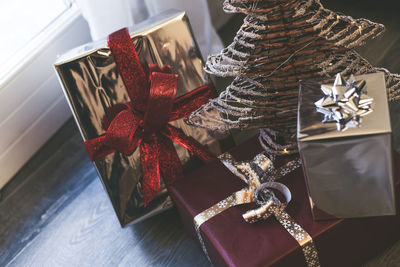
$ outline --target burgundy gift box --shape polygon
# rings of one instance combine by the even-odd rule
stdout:
[[[292,200],[285,211],[312,236],[319,255],[321,266],[355,266],[368,260],[393,243],[400,239],[400,215],[357,219],[344,219],[314,222],[312,217],[302,170],[299,168],[280,180],[289,187],[292,193]],[[245,222],[241,215],[256,205],[247,204],[241,206],[233,207],[212,218],[201,226],[201,232],[210,258],[214,266],[307,266],[301,248],[293,238],[273,216],[266,220],[252,224]],[[216,161],[194,171],[185,179],[179,181],[169,188],[170,194],[175,202],[187,230],[190,235],[196,238],[193,219],[196,215],[224,199],[232,193],[246,187],[245,183],[228,170],[221,162]],[[231,154],[238,160],[250,160],[262,150],[255,138],[232,150]],[[395,163],[397,176],[399,174],[400,160],[396,155]]]

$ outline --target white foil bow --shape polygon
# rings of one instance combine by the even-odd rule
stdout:
[[[373,99],[364,93],[363,90],[366,84],[365,80],[356,80],[352,74],[347,82],[338,72],[333,85],[321,84],[321,90],[326,95],[315,103],[317,112],[324,114],[324,118],[323,123],[329,123],[336,122],[338,131],[343,131],[349,128],[361,127],[362,117],[372,112],[371,106]]]

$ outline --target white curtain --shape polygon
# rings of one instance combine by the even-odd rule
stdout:
[[[207,0],[77,0],[77,3],[89,25],[91,31],[92,39],[97,40],[102,39],[112,32],[121,28],[132,26],[150,16],[152,16],[171,8],[186,11],[190,21],[197,41],[204,57],[210,54],[219,52],[222,48],[222,43],[213,26],[211,20]]]

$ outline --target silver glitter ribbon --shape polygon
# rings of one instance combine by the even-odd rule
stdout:
[[[210,260],[200,229],[201,225],[215,216],[231,207],[247,203],[256,202],[259,206],[259,208],[246,212],[243,216],[244,220],[249,223],[253,223],[260,220],[264,220],[273,215],[294,239],[298,242],[302,249],[308,267],[316,267],[320,266],[317,250],[310,235],[298,224],[292,219],[285,209],[291,198],[290,190],[284,185],[275,181],[298,168],[301,164],[299,159],[290,161],[283,166],[277,169],[274,167],[272,161],[268,157],[263,154],[259,154],[251,161],[236,162],[230,154],[226,153],[219,157],[222,163],[233,173],[248,184],[247,187],[232,194],[230,196],[195,216],[194,221],[195,229],[202,248],[206,256]],[[276,197],[272,189],[280,191],[287,200],[283,203]]]
[[[344,131],[350,128],[360,127],[362,122],[362,117],[367,115],[373,111],[371,107],[374,99],[363,93],[366,83],[364,80],[356,80],[352,74],[347,81],[338,73],[334,82],[333,86],[326,84],[321,85],[321,89],[326,96],[315,102],[316,110],[324,115],[323,123],[329,123],[333,122],[336,123],[338,131]]]

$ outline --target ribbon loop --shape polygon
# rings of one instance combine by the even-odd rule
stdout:
[[[172,113],[171,112],[170,122],[187,117],[189,115],[195,110],[201,106],[209,102],[209,99],[216,97],[214,88],[211,83],[203,86],[184,95],[177,98],[173,106]]]
[[[120,151],[127,155],[132,154],[136,148],[134,145],[137,142],[133,142],[135,136],[134,136],[139,127],[140,119],[133,115],[133,113],[129,110],[124,110],[117,114],[117,115],[112,121],[107,131],[106,136],[105,143],[109,146],[114,148],[115,150]]]
[[[247,211],[243,216],[246,222],[252,223],[256,222],[260,220],[264,220],[271,216],[276,214],[284,210],[286,206],[291,200],[291,193],[289,189],[284,184],[276,182],[267,182],[260,185],[255,191],[254,196],[255,201],[260,207],[257,209]],[[285,202],[283,203],[277,198],[271,189],[274,189],[280,192],[285,198]]]
[[[182,146],[194,154],[198,157],[204,162],[207,163],[211,162],[215,159],[214,155],[209,152],[209,151],[203,148],[205,147],[193,138],[184,134],[182,130],[172,126],[168,124],[163,130],[162,133],[163,134],[176,143]]]
[[[119,75],[121,76],[131,101],[133,107],[138,110],[143,111],[145,110],[149,84],[148,78],[140,62],[140,60],[132,41],[127,28],[123,28],[113,33],[108,36],[108,45],[109,47],[117,67]]]
[[[159,131],[163,127],[168,123],[174,100],[176,96],[177,88],[177,75],[170,74],[166,73],[157,72],[153,72],[150,77],[151,81],[149,96],[146,108],[144,119],[144,129],[145,133],[151,133]]]
[[[277,182],[267,182],[263,183],[256,189],[255,194],[255,198],[258,205],[263,204],[268,201],[275,196],[274,195],[273,192],[269,189],[274,189],[280,192],[285,198],[285,203],[286,205],[290,203],[291,199],[291,192],[289,188],[285,185],[281,183]],[[264,193],[263,202],[258,202],[260,198],[258,196],[262,193]],[[280,203],[279,199],[275,199],[275,202]],[[266,199],[265,195],[269,196]]]

